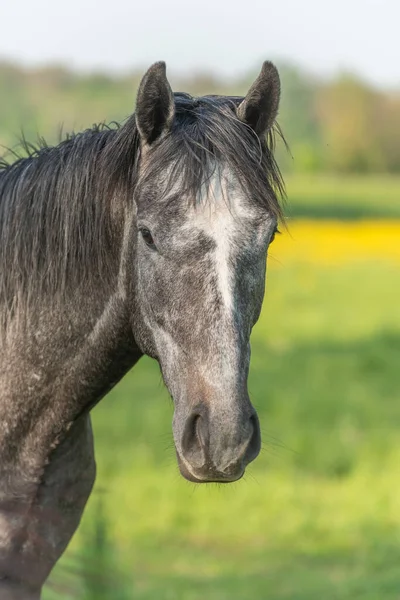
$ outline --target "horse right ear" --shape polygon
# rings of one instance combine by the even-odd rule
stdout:
[[[237,109],[237,114],[240,120],[248,125],[260,136],[265,135],[272,127],[276,118],[278,111],[280,96],[280,80],[278,72],[275,66],[270,61],[265,61],[259,75],[242,102]]]
[[[166,66],[165,62],[157,62],[151,66],[144,76],[140,84],[137,96],[136,109],[136,122],[140,136],[144,144],[150,145],[171,129],[175,113],[173,93],[166,76]]]

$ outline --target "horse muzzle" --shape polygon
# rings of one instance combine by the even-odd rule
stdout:
[[[186,417],[182,426],[178,428],[182,433],[175,441],[179,468],[182,475],[190,481],[197,483],[205,483],[212,482],[229,483],[239,479],[243,476],[246,466],[258,456],[261,446],[261,438],[258,418],[256,413],[250,405],[244,410],[229,413],[212,411],[203,404],[193,409]]]

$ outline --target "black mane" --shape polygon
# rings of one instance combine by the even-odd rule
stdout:
[[[113,249],[110,202],[131,202],[138,179],[137,166],[141,148],[134,114],[121,126],[114,124],[110,126],[99,125],[80,133],[72,135],[53,148],[42,142],[37,146],[24,143],[25,156],[10,164],[3,159],[0,163],[0,305],[6,313],[27,308],[46,294],[55,297],[85,281],[89,281],[107,274]],[[240,181],[256,202],[261,203],[277,217],[282,217],[278,198],[284,194],[283,180],[273,155],[275,134],[281,135],[278,126],[262,141],[236,117],[236,107],[242,98],[213,96],[194,98],[187,94],[177,93],[175,97],[176,116],[172,132],[155,145],[150,166],[143,174],[143,179],[151,178],[152,170],[172,166],[171,177],[179,177],[180,184],[195,198],[201,185],[208,181],[215,164],[222,161],[234,169]]]

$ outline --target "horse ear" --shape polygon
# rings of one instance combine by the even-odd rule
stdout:
[[[260,136],[266,134],[273,125],[278,112],[280,96],[280,78],[276,68],[270,61],[265,61],[259,75],[244,99],[238,107],[237,112],[239,119],[248,125]]]
[[[165,62],[157,62],[151,66],[142,79],[138,91],[136,105],[136,122],[141,138],[145,144],[149,145],[156,141],[162,135],[171,129],[174,117],[174,98],[173,93],[166,76],[166,66]]]

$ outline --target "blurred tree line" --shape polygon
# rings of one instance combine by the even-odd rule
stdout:
[[[400,91],[384,91],[376,89],[350,74],[344,74],[333,80],[325,81],[310,76],[292,65],[279,65],[282,81],[282,99],[279,120],[291,150],[289,155],[282,144],[278,144],[279,161],[285,171],[378,172],[400,172]],[[134,110],[135,94],[142,72],[123,77],[116,77],[99,73],[82,75],[58,66],[27,70],[9,63],[0,63],[0,144],[13,148],[23,132],[27,140],[35,140],[39,134],[51,142],[57,142],[62,132],[78,131],[97,122],[121,121]],[[257,73],[253,72],[235,81],[226,81],[202,72],[186,78],[170,77],[173,89],[187,91],[195,95],[219,93],[238,95],[245,93]]]

